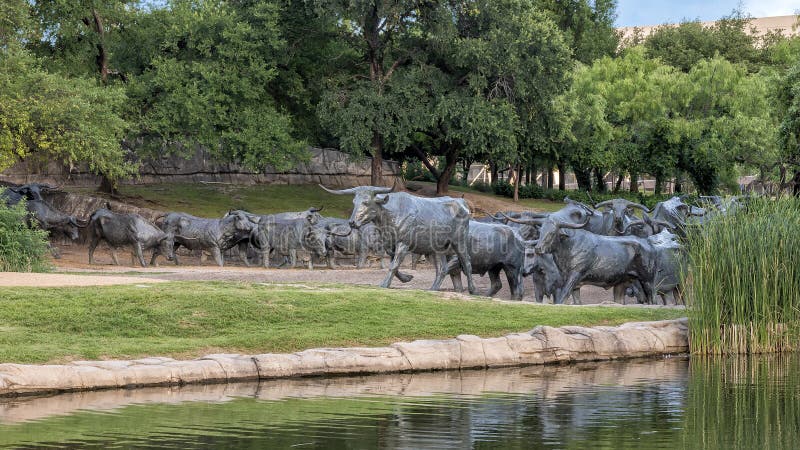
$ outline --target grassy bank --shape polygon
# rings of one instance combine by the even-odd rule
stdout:
[[[349,217],[352,206],[353,197],[329,194],[315,185],[290,186],[286,185],[235,185],[188,183],[124,186],[119,189],[125,201],[140,206],[169,211],[182,211],[202,217],[219,217],[231,209],[243,209],[260,214],[269,214],[290,211],[299,211],[314,206],[325,206],[324,215],[334,217]]]
[[[130,358],[148,355],[166,355],[185,358],[221,351],[246,353],[285,352],[324,346],[379,346],[402,340],[425,338],[448,338],[464,333],[491,336],[529,330],[537,325],[613,325],[626,322],[677,318],[685,313],[680,310],[629,308],[547,306],[447,299],[435,293],[337,285],[311,286],[208,282],[177,282],[154,285],[77,288],[0,288],[0,362],[42,363],[77,359]]]
[[[203,217],[219,217],[232,208],[243,209],[256,213],[263,214],[302,210],[312,206],[325,206],[323,215],[334,217],[349,217],[352,206],[353,196],[341,196],[329,194],[315,185],[237,185],[190,183],[173,183],[171,184],[120,186],[121,201],[138,206],[167,211],[181,211]],[[505,210],[525,208],[532,208],[547,211],[554,211],[563,207],[563,203],[537,199],[523,199],[516,204],[507,198],[465,187],[451,186],[451,196],[460,197],[462,193],[468,193],[486,200],[490,205],[492,210]],[[433,195],[435,191],[435,183],[411,182],[410,184],[421,189],[424,195]],[[81,193],[97,193],[78,189]]]
[[[783,199],[778,201],[754,200],[747,207],[729,215],[717,217],[690,235],[689,250],[691,276],[687,295],[690,306],[692,352],[700,353],[756,353],[800,349],[800,239],[800,202],[796,199]]]

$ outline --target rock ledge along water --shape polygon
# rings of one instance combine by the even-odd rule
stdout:
[[[403,372],[518,366],[556,363],[605,360],[685,353],[689,351],[687,318],[673,320],[629,323],[617,327],[539,326],[526,333],[516,333],[496,338],[482,338],[470,335],[461,335],[453,339],[401,342],[379,348],[329,348],[311,349],[289,354],[262,354],[258,355],[212,354],[193,360],[180,361],[164,357],[155,357],[126,361],[78,361],[62,365],[44,365],[0,364],[0,396],[10,396],[56,392],[226,382],[290,377]]]

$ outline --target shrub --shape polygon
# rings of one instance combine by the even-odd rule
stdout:
[[[538,199],[542,198],[543,194],[543,189],[539,185],[533,184],[529,184],[527,185],[520,186],[519,191],[519,197],[522,198]]]
[[[492,185],[494,193],[497,195],[508,197],[513,197],[514,188],[509,182],[501,180],[495,181]]]
[[[5,206],[4,202],[0,202],[0,270],[18,272],[39,272],[49,270],[47,233],[37,228],[31,229],[26,224],[27,211],[23,201],[11,207]]]
[[[493,192],[493,186],[489,183],[480,182],[476,182],[469,186],[471,188],[484,193]]]
[[[688,245],[689,264],[687,292],[691,325],[691,348],[694,353],[753,353],[800,349],[800,254],[800,200],[788,198],[779,200],[755,199],[743,208],[724,216],[716,216],[690,233]]]

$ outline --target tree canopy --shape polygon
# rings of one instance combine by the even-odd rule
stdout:
[[[135,175],[141,159],[169,154],[192,157],[200,148],[216,159],[258,169],[269,165],[283,170],[306,158],[308,145],[336,147],[357,157],[372,156],[372,184],[382,184],[381,163],[385,156],[422,165],[445,194],[459,164],[466,168],[474,161],[512,169],[520,181],[520,170],[545,169],[573,170],[582,189],[606,189],[606,176],[629,177],[634,191],[642,177],[653,176],[658,192],[673,180],[678,189],[687,182],[703,193],[733,186],[738,175],[757,173],[761,181],[787,179],[786,171],[800,166],[800,37],[752,33],[750,19],[737,10],[711,25],[691,22],[659,27],[648,37],[622,43],[614,27],[616,0],[186,0],[145,1],[141,0],[8,0],[0,3],[0,169],[29,158],[86,166],[111,182]]]

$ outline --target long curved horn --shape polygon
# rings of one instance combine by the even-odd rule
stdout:
[[[567,196],[565,196],[564,201],[565,203],[574,205],[580,207],[586,211],[587,211],[588,215],[594,215],[594,210],[587,205],[581,202],[571,199]]]
[[[505,218],[505,219],[515,223],[533,225],[541,225],[544,219],[534,218],[536,219],[524,220],[516,219],[506,215],[505,213],[501,212],[497,213],[499,214]]]
[[[580,229],[584,227],[588,224],[589,220],[588,216],[584,222],[579,224],[560,221],[555,222],[557,227],[561,228],[576,229]]]
[[[628,201],[628,207],[631,208],[637,208],[643,211],[644,212],[649,213],[650,209],[646,207],[646,206],[639,203]]]
[[[644,225],[648,224],[646,221],[642,220],[634,220],[636,221],[632,221],[626,225],[622,231],[623,234],[627,234],[630,228],[631,228],[638,225]]]
[[[318,208],[312,207],[307,210],[312,213],[317,213],[323,210],[324,209],[324,205]]]
[[[321,184],[318,184],[319,188],[320,187],[327,192],[336,195],[347,195],[354,194],[358,193],[358,187],[348,188],[350,189],[336,190],[332,190],[327,188]]]
[[[339,190],[331,190],[320,184],[317,184],[325,191],[335,195],[352,195],[364,192],[371,192],[375,194],[381,194],[393,192],[393,188],[380,187],[370,186],[359,186],[347,189]]]
[[[608,207],[612,205],[614,201],[615,200],[607,200],[594,205],[595,210],[596,209],[599,209],[604,207]]]

